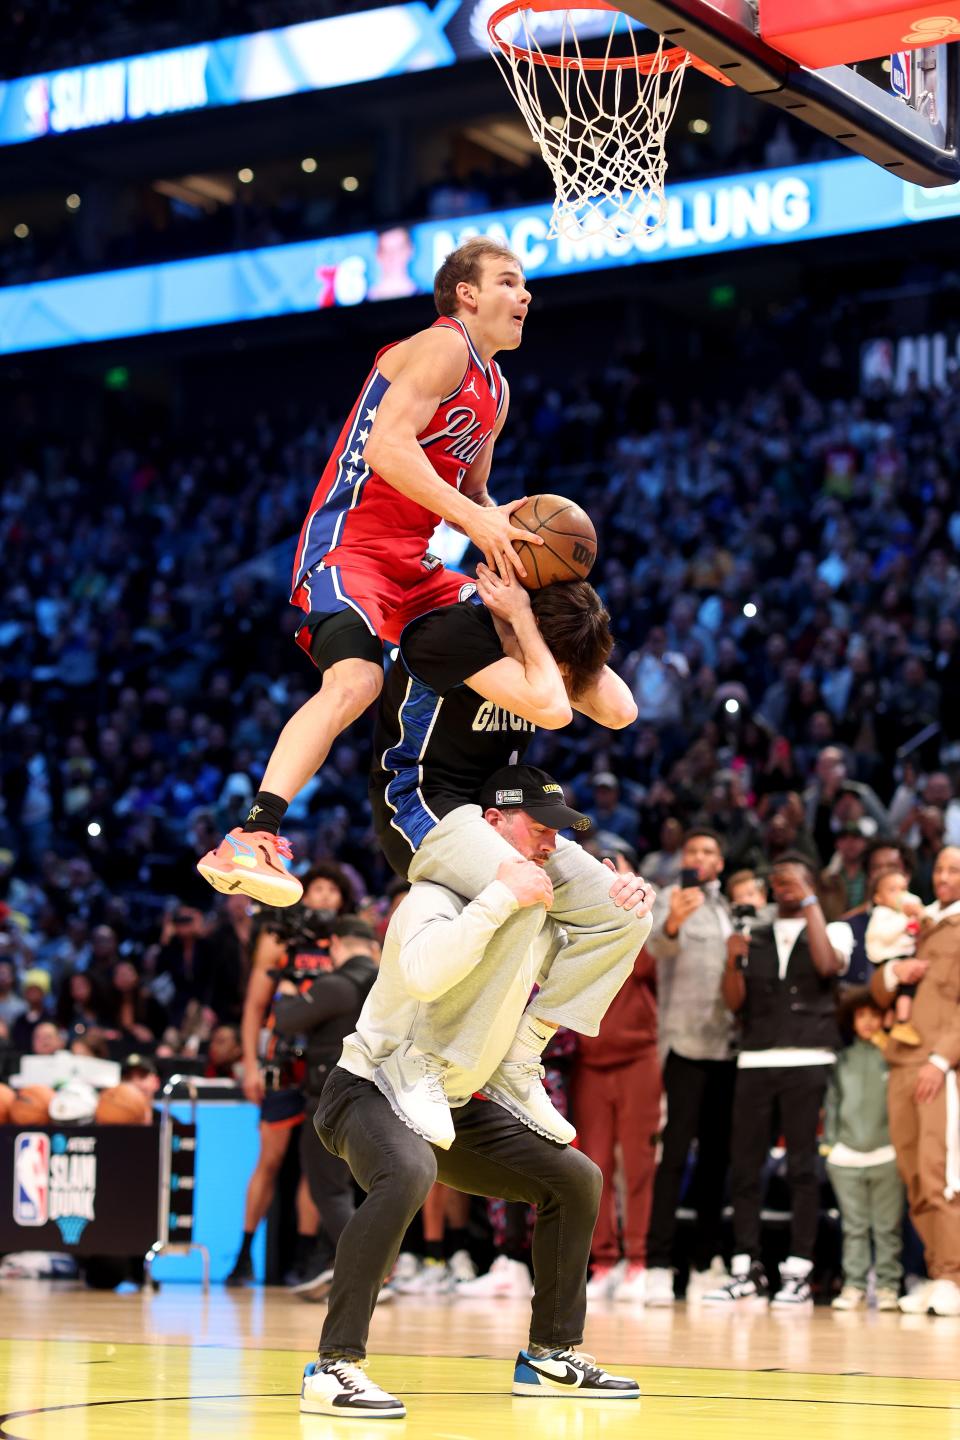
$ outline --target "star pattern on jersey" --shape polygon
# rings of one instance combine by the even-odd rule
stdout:
[[[349,458],[352,465],[359,466],[362,464],[362,455],[359,447],[356,447],[350,454]]]
[[[367,408],[365,414],[365,419],[367,423],[372,424],[376,417],[378,406],[374,406],[373,408]]]
[[[365,444],[369,438],[370,432],[369,427],[363,427],[358,432],[358,439],[361,444]]]

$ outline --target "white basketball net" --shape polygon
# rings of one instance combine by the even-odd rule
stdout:
[[[523,9],[500,24],[498,34],[509,42],[505,52],[496,46],[492,52],[555,182],[556,192],[549,234],[577,240],[601,233],[629,236],[649,234],[665,221],[666,133],[675,112],[687,60],[672,70],[661,66],[664,38],[652,56],[637,49],[635,29],[625,26],[620,12],[610,11],[602,69],[586,68],[576,27],[576,17],[590,16],[591,39],[597,35],[598,10],[550,12],[561,27],[549,50],[553,65],[529,57],[545,55],[533,29],[537,16]],[[608,64],[615,55],[623,57],[625,38],[635,58],[654,59],[650,73],[644,75],[633,65]]]

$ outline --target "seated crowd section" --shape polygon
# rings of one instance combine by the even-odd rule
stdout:
[[[626,355],[595,376],[515,384],[511,419],[497,447],[491,490],[499,500],[547,489],[577,499],[595,520],[600,543],[594,581],[609,609],[618,647],[613,662],[634,689],[640,717],[627,731],[606,734],[579,716],[567,730],[541,734],[527,758],[557,776],[594,823],[584,842],[598,853],[622,853],[661,891],[680,880],[684,834],[700,826],[722,838],[726,882],[739,871],[765,877],[781,855],[806,857],[828,922],[871,907],[870,855],[896,852],[920,901],[933,901],[933,861],[944,843],[960,843],[960,435],[957,383],[945,391],[827,393],[788,370],[728,401],[655,404]],[[209,1074],[238,1073],[238,1028],[259,918],[241,898],[215,895],[193,866],[241,816],[282,724],[316,684],[310,664],[291,642],[297,616],[284,603],[294,536],[339,424],[337,415],[278,419],[259,414],[223,433],[126,436],[122,444],[56,444],[25,431],[4,468],[0,528],[0,1056],[61,1046],[92,1030],[107,1054],[211,1055]],[[369,716],[337,743],[327,764],[290,807],[285,824],[299,874],[324,863],[342,868],[359,911],[383,931],[391,878],[372,836],[366,796]],[[575,1097],[581,1072],[604,1061],[571,1037],[560,1067]],[[637,1043],[651,1053],[658,1040],[652,988]]]

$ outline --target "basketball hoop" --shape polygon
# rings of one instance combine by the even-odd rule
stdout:
[[[682,48],[666,47],[662,36],[653,52],[638,51],[636,30],[622,13],[605,0],[575,0],[575,9],[560,0],[509,0],[492,14],[487,25],[495,59],[553,178],[556,192],[549,234],[576,240],[607,232],[621,238],[652,233],[666,219],[665,181],[667,166],[665,142],[687,68],[693,66],[725,85],[734,84],[727,76]],[[610,20],[601,56],[583,54],[584,12],[609,12]],[[551,42],[557,50],[545,50],[534,32],[535,15],[553,14],[560,30]],[[626,36],[627,53],[614,53],[614,39]]]

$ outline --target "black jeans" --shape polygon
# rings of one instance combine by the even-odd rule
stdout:
[[[820,1065],[737,1070],[731,1154],[731,1184],[736,1252],[749,1254],[754,1261],[761,1257],[761,1176],[772,1138],[774,1116],[777,1111],[787,1151],[787,1172],[791,1195],[791,1226],[790,1255],[807,1260],[813,1260],[819,1213],[818,1123],[831,1067]]]
[[[736,1061],[691,1060],[669,1051],[664,1066],[663,1081],[667,1102],[667,1122],[662,1139],[662,1156],[656,1173],[647,1248],[647,1263],[650,1268],[670,1268],[676,1227],[676,1210],[692,1141],[698,1139],[697,1166],[690,1197],[698,1210],[693,1259],[694,1267],[704,1270],[720,1251],[724,1186],[730,1151],[730,1134]]]
[[[306,1096],[307,1117],[301,1127],[300,1146],[301,1171],[306,1177],[311,1197],[320,1214],[323,1238],[318,1237],[325,1257],[328,1253],[331,1261],[341,1234],[356,1210],[353,1178],[347,1164],[332,1154],[321,1142],[310,1120],[319,1102],[318,1095]]]
[[[436,1149],[403,1125],[374,1084],[337,1067],[330,1075],[313,1122],[326,1148],[346,1161],[366,1197],[343,1231],[337,1250],[334,1278],[318,1354],[364,1358],[369,1325],[379,1290],[394,1264],[406,1229],[436,1180],[466,1193],[535,1204],[538,1208],[532,1251],[535,1287],[530,1334],[531,1343],[554,1348],[581,1343],[585,1316],[587,1268],[602,1186],[600,1169],[582,1153],[539,1137],[493,1102],[473,1100],[453,1112],[457,1138],[448,1151]]]

